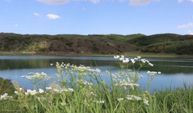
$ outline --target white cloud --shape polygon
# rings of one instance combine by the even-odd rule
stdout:
[[[178,0],[179,3],[181,3],[185,1],[193,2],[193,0]]]
[[[87,1],[95,4],[100,2],[102,0],[89,0]]]
[[[193,22],[191,22],[186,24],[182,24],[178,26],[177,27],[177,28],[182,29],[188,29],[193,28]]]
[[[103,0],[36,0],[38,1],[45,4],[54,5],[61,5],[65,4],[69,2],[90,2],[95,4],[100,2],[101,1]],[[110,1],[111,0],[109,0],[109,1]]]
[[[69,0],[36,0],[38,1],[45,4],[54,5],[54,4],[58,5],[67,3]]]
[[[46,15],[48,19],[52,20],[56,20],[61,18],[59,15],[50,13]]]
[[[40,14],[36,12],[34,12],[33,15],[36,16],[40,16]]]
[[[150,3],[156,1],[161,1],[159,0],[36,0],[38,1],[45,4],[54,5],[61,5],[65,4],[69,2],[86,2],[95,3],[93,4],[99,3],[103,1],[116,2],[129,2],[129,4],[134,5],[142,5]]]
[[[142,5],[147,4],[153,1],[154,0],[129,0],[129,3],[132,5]]]

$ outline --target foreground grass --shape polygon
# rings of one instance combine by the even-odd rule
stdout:
[[[48,93],[34,96],[30,96],[23,98],[25,100],[19,100],[17,99],[1,101],[0,106],[0,112],[3,113],[192,113],[193,111],[193,90],[192,88],[190,89],[179,89],[171,91],[167,91],[155,92],[156,93],[150,95],[148,94],[149,101],[149,105],[145,105],[143,102],[139,101],[133,102],[134,101],[123,100],[119,100],[118,102],[117,98],[124,95],[123,93],[117,92],[116,91],[110,92],[106,91],[104,92],[100,92],[98,99],[98,100],[103,99],[104,99],[104,104],[102,101],[97,103],[97,101],[95,102],[91,100],[95,97],[89,95],[89,94],[86,90],[88,89],[84,89],[77,91],[72,92],[74,93],[62,93],[58,94]],[[96,89],[96,91],[98,90],[100,89]]]

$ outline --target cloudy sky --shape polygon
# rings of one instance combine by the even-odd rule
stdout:
[[[189,34],[193,34],[193,0],[0,0],[0,32],[10,32],[26,34],[128,34],[141,33],[149,35],[159,33],[168,33]]]

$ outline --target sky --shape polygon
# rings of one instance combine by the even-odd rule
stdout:
[[[85,35],[90,34],[122,34],[124,35],[140,33],[148,35],[155,34],[166,33],[189,34],[193,34],[193,0],[0,0],[0,32],[8,32],[24,34],[81,34]]]

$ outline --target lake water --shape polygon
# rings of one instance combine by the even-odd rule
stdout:
[[[115,72],[120,69],[117,66],[117,62],[112,58],[114,57],[106,56],[76,57],[72,57],[40,56],[0,56],[0,77],[2,77],[18,83],[21,87],[26,88],[32,88],[32,82],[20,76],[25,76],[29,74],[27,73],[34,72],[44,72],[51,76],[52,79],[48,82],[50,82],[54,79],[56,74],[56,70],[55,68],[50,66],[51,63],[60,62],[69,63],[78,65],[82,64],[83,65],[89,66],[101,69],[103,73],[104,71],[109,70]],[[173,89],[176,88],[184,87],[184,85],[189,86],[193,86],[193,59],[191,58],[146,58],[149,60],[154,64],[154,68],[149,68],[147,67],[142,69],[140,73],[144,77],[139,81],[140,87],[145,88],[148,77],[146,73],[147,70],[154,71],[161,71],[162,73],[161,75],[157,75],[152,81],[151,90],[159,90],[171,88]],[[103,79],[107,82],[108,82],[108,77],[104,77]]]

